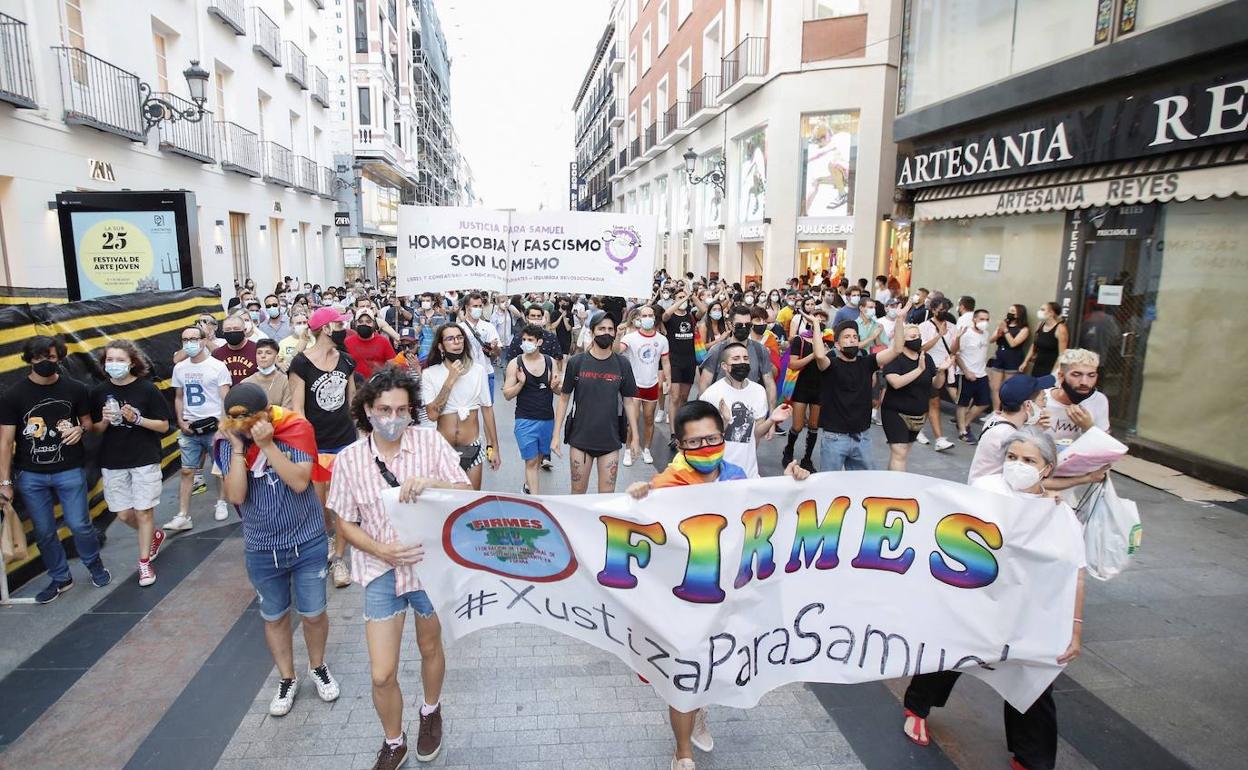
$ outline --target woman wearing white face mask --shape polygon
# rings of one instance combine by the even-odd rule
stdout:
[[[974,487],[1022,499],[1046,497],[1050,494],[1044,486],[1045,478],[1051,475],[1057,463],[1056,444],[1048,433],[1036,426],[1027,426],[1016,431],[1006,439],[1001,473],[977,478]],[[1010,765],[1013,770],[1052,770],[1056,765],[1057,737],[1056,707],[1050,685],[1026,712],[1020,713],[1007,703],[1003,706],[1007,746],[1012,755]],[[905,693],[903,730],[910,739],[921,746],[929,745],[927,719],[932,709],[945,704],[960,674],[956,671],[941,671],[914,677]],[[1074,511],[1054,494],[1054,505],[1051,515],[1063,518],[1074,529],[1071,539],[1079,550],[1077,560],[1080,565],[1074,603],[1071,640],[1065,652],[1055,659],[1058,664],[1067,665],[1080,655],[1083,618],[1084,581],[1082,538]]]
[[[1037,378],[1021,374],[1005,382],[1000,389],[1001,409],[987,417],[968,474],[967,483],[971,484],[980,478],[1000,473],[1003,466],[1006,441],[1020,428],[1031,425],[1038,425],[1042,428],[1047,427],[1047,417],[1043,405],[1048,389],[1054,386],[1055,379],[1050,375]]]

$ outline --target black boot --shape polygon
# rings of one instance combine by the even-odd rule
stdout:
[[[812,455],[818,438],[817,431],[813,430],[808,430],[804,457],[800,464],[802,468],[812,473],[816,471],[812,461]]]
[[[800,432],[800,428],[795,425],[790,428],[785,448],[782,453],[782,459],[781,466],[783,470],[794,460],[794,448],[797,437]]]

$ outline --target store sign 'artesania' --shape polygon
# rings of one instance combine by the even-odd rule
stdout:
[[[1045,116],[933,147],[926,147],[898,158],[897,186],[913,188],[1132,158],[1243,139],[1248,133],[1248,79],[1241,73],[1212,79],[1094,103],[1069,113]]]
[[[518,213],[475,208],[403,206],[399,207],[398,278],[400,288],[411,294],[432,291],[472,289],[508,293],[558,291],[617,296],[648,296],[655,257],[656,220],[653,216],[583,212]]]
[[[959,668],[986,681],[1020,710],[1025,710],[1061,670],[1055,660],[1070,642],[1081,534],[1075,517],[1056,515],[1051,501],[1008,498],[937,479],[887,472],[851,472],[813,477],[803,483],[780,477],[657,490],[640,502],[626,495],[524,497],[451,491],[426,491],[415,505],[398,504],[396,489],[382,495],[400,540],[425,544],[419,576],[452,640],[491,626],[519,622],[541,625],[611,652],[652,683],[661,697],[681,711],[712,703],[748,708],[779,685],[797,681],[853,683]]]

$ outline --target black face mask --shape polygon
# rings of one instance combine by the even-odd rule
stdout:
[[[919,352],[922,347],[922,339],[917,339],[907,340],[904,343],[905,348],[914,352]]]
[[[57,361],[44,360],[33,363],[32,368],[35,374],[44,378],[49,377],[57,373],[58,365]]]
[[[442,358],[449,362],[455,362],[461,360],[464,356],[464,352],[453,353],[448,351],[442,351]]]
[[[609,350],[614,342],[615,338],[613,334],[602,334],[594,335],[594,341],[597,346],[603,349]]]
[[[245,338],[245,333],[242,331],[228,331],[224,333],[224,338],[229,345],[236,346],[242,344]]]
[[[766,331],[766,324],[756,324],[752,326],[753,333],[760,335]]]
[[[336,346],[340,346],[344,344],[347,333],[345,329],[340,330],[332,330],[330,336]]]
[[[358,325],[356,329],[357,335],[363,339],[370,339],[374,332],[374,328],[369,325]]]
[[[1096,392],[1094,389],[1085,394],[1077,392],[1068,382],[1063,382],[1061,386],[1070,401],[1076,405],[1089,398]]]
[[[859,345],[848,345],[844,346],[841,346],[841,351],[844,356],[852,359],[858,357],[860,350]]]
[[[733,337],[738,341],[744,341],[749,336],[750,328],[748,324],[740,324],[733,327]]]
[[[737,381],[740,382],[744,381],[749,375],[750,371],[750,364],[746,363],[740,363],[736,364],[732,364],[729,368],[729,373],[732,378]]]

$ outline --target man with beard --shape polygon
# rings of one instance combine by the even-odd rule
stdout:
[[[1110,428],[1108,398],[1096,388],[1098,381],[1099,356],[1091,351],[1079,348],[1069,348],[1058,358],[1060,387],[1049,390],[1046,408],[1049,415],[1049,430],[1060,448],[1067,446],[1089,429],[1096,427],[1108,432]]]
[[[748,380],[750,368],[749,355],[745,344],[734,341],[725,344],[721,365],[726,375],[700,394],[699,399],[717,407],[724,421],[725,459],[743,469],[748,478],[758,478],[757,441],[762,438],[770,439],[776,426],[790,418],[790,406],[782,405],[771,411],[766,391],[762,385]]]

